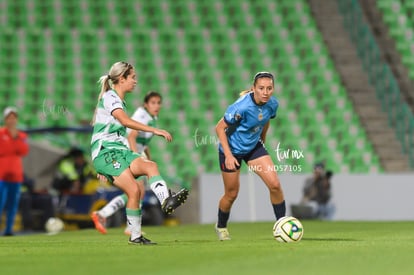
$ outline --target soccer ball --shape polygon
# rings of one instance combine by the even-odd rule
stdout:
[[[276,222],[273,227],[273,235],[276,240],[280,242],[299,242],[302,238],[304,231],[303,226],[299,220],[294,217],[288,216],[281,218],[277,221]]]
[[[52,217],[48,219],[45,225],[45,227],[46,231],[50,234],[56,234],[62,231],[64,227],[64,224],[62,220],[58,218]]]

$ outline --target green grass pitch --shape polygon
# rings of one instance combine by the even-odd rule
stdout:
[[[300,243],[278,243],[272,238],[272,222],[246,223],[229,223],[229,230],[232,237],[231,241],[221,242],[216,239],[213,225],[182,225],[170,227],[143,227],[147,237],[154,241],[159,242],[157,246],[135,246],[126,244],[128,237],[123,234],[123,228],[111,228],[106,236],[92,229],[65,232],[50,236],[45,234],[23,235],[12,237],[0,237],[0,274],[120,274],[275,274],[414,274],[414,222],[338,222],[302,221],[304,228],[304,237]]]

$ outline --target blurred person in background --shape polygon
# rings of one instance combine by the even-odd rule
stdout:
[[[83,150],[79,148],[73,147],[60,161],[58,165],[58,169],[52,184],[54,189],[58,190],[62,194],[66,193],[77,194],[89,194],[94,192],[99,185],[99,182],[96,178],[97,175],[93,166],[86,158]]]
[[[35,180],[24,175],[22,190],[20,201],[20,211],[22,218],[23,226],[25,231],[38,230],[44,230],[44,225],[48,219],[55,216],[55,208],[52,195],[48,191],[47,189],[39,190],[35,190]]]
[[[325,171],[325,165],[321,162],[315,164],[313,173],[312,177],[306,179],[303,191],[303,198],[300,204],[311,206],[313,210],[313,217],[327,220],[331,220],[334,214],[335,210],[334,205],[330,202],[331,196],[331,180],[333,173],[330,171]]]
[[[144,105],[137,108],[131,118],[139,122],[152,127],[157,127],[157,122],[159,113],[161,109],[162,99],[161,95],[154,91],[150,91],[145,95],[144,100]],[[129,129],[127,130],[128,136],[128,143],[132,151],[142,153],[142,151],[147,159],[151,159],[150,150],[148,146],[151,140],[154,135],[150,132],[146,132]]]
[[[13,227],[19,204],[22,183],[24,178],[23,173],[22,157],[28,154],[29,150],[29,146],[27,142],[27,134],[17,129],[18,119],[17,109],[13,107],[8,107],[3,111],[4,127],[0,128],[0,220],[2,216],[3,209],[7,208],[6,225],[4,233],[5,236],[14,236]]]

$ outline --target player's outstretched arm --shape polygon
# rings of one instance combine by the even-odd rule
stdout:
[[[155,135],[162,136],[168,141],[172,141],[172,137],[170,133],[164,130],[151,127],[136,121],[132,119],[121,109],[117,109],[112,112],[113,116],[124,126],[128,128],[140,131],[149,132],[153,133]]]

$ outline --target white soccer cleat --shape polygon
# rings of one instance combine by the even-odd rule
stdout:
[[[215,228],[215,230],[217,234],[218,238],[220,241],[224,241],[231,240],[230,235],[227,228],[218,228],[216,223]]]

